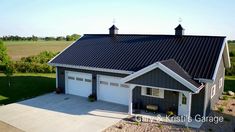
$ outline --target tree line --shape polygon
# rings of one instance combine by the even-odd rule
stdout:
[[[17,35],[13,36],[14,35],[4,36],[0,37],[0,40],[7,41],[36,41],[40,40],[49,41],[74,41],[80,38],[82,36],[78,34],[71,34],[73,35],[68,35],[64,37],[65,36],[51,37],[38,37],[33,35],[29,37],[22,37]]]
[[[228,43],[235,43],[235,40],[228,40]]]

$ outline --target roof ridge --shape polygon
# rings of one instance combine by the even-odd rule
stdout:
[[[173,34],[172,35],[168,34],[118,34],[115,36],[166,36],[179,37]],[[180,37],[221,37],[219,38],[223,37],[221,38],[226,38],[226,36],[221,36],[211,35],[213,36],[209,35],[184,35]],[[108,34],[82,34],[85,36],[91,35],[94,36],[111,36]]]

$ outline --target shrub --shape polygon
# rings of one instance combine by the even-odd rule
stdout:
[[[224,112],[224,108],[223,107],[219,107],[218,110],[221,114],[222,113]]]
[[[135,125],[140,126],[141,124],[141,122],[135,121],[134,123]]]
[[[224,97],[223,95],[223,100],[228,100],[229,97],[225,95]]]
[[[174,114],[174,112],[172,111],[167,111],[167,115],[169,116],[173,116]]]
[[[96,99],[96,95],[95,94],[91,94],[88,96],[88,100],[91,102],[94,102]]]
[[[50,52],[46,51],[42,52],[39,55],[26,57],[21,58],[21,60],[20,61],[16,61],[16,64],[15,62],[14,66],[17,72],[21,72],[24,73],[28,72],[41,73],[55,73],[55,67],[49,66],[47,63],[50,59],[54,57],[57,53]]]
[[[163,128],[163,127],[160,123],[157,127],[161,129]]]

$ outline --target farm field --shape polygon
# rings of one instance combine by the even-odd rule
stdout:
[[[23,57],[31,56],[32,55],[36,55],[43,51],[47,51],[58,52],[62,50],[68,46],[73,42],[71,41],[4,41],[4,43],[7,47],[7,50],[10,57],[14,60],[18,60]]]

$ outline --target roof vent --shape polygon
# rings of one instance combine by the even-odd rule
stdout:
[[[114,24],[113,26],[109,28],[109,34],[113,36],[116,36],[114,35],[118,34],[118,30],[119,30]]]
[[[180,36],[184,35],[184,30],[182,26],[181,25],[180,23],[175,29],[175,34],[176,36]]]

